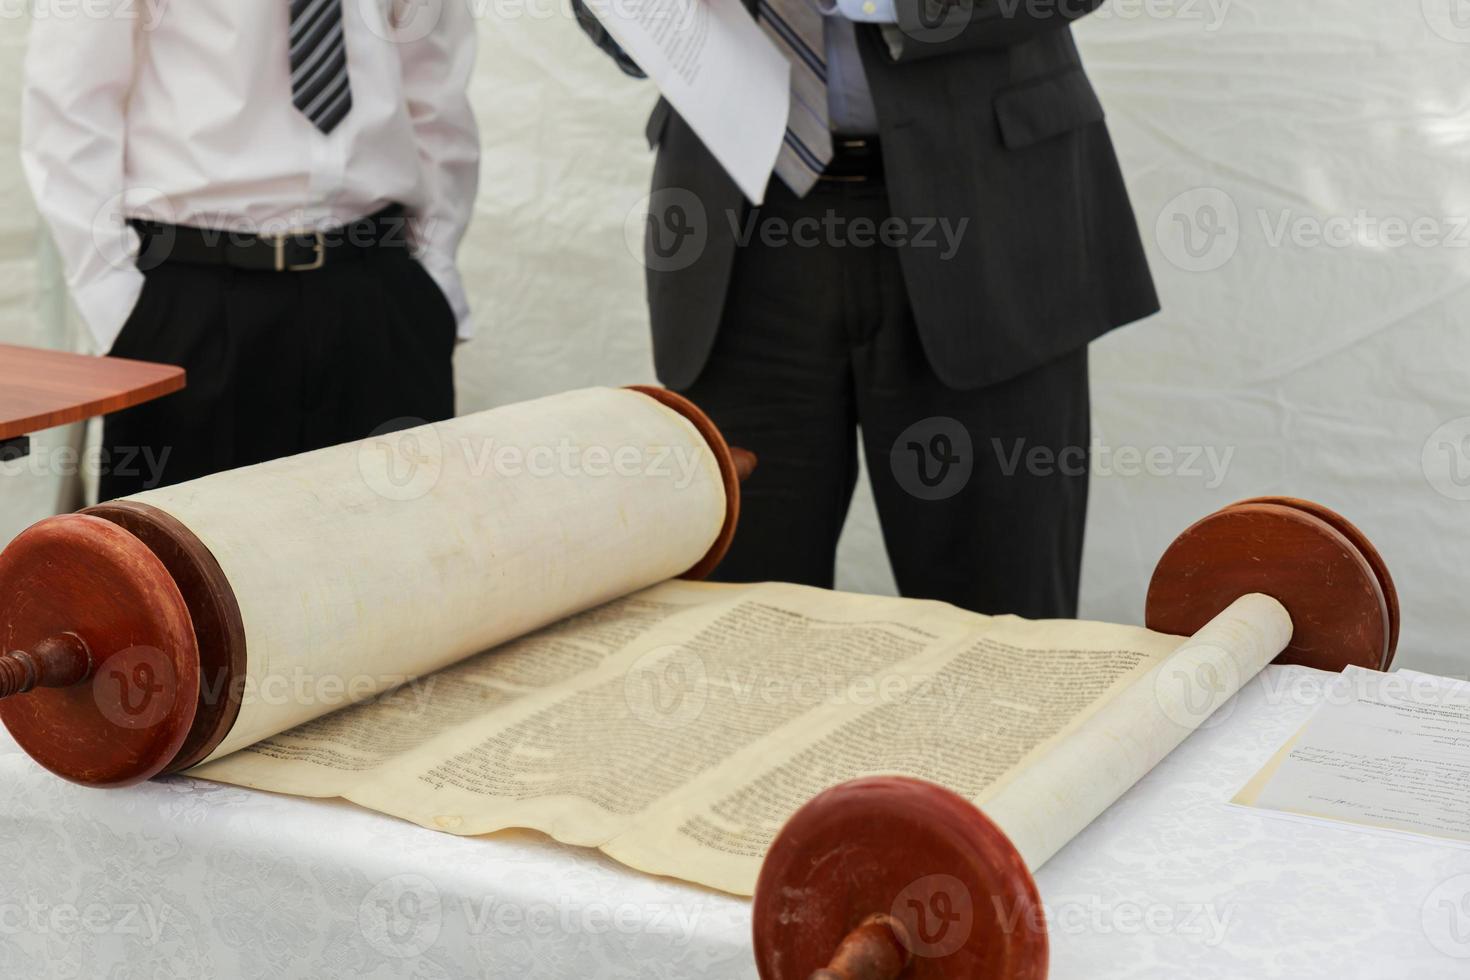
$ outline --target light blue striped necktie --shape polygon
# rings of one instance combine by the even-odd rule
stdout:
[[[814,0],[758,0],[758,23],[792,64],[790,109],[784,140],[775,165],[775,172],[799,197],[808,193],[832,158],[833,150],[829,117],[823,16]]]

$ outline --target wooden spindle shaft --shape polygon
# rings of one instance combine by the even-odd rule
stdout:
[[[755,453],[748,450],[732,446],[731,453],[738,479],[742,483],[748,481],[758,467],[758,459]]]
[[[905,928],[901,922],[886,914],[875,914],[868,917],[840,943],[828,966],[814,972],[808,980],[896,980],[912,960],[911,946]]]
[[[94,662],[87,644],[76,634],[68,632],[47,638],[39,643],[30,651],[13,651],[0,655],[0,699],[27,693],[37,687],[67,687],[89,680],[94,668]]]

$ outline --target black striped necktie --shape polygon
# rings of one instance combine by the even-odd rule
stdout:
[[[352,104],[341,0],[290,0],[290,63],[293,103],[322,133],[330,134],[350,111]]]
[[[823,17],[814,0],[758,0],[758,20],[762,28],[791,63],[791,97],[787,128],[774,171],[798,196],[805,196],[833,157],[829,117]]]

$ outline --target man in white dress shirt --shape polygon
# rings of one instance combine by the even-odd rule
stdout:
[[[455,261],[478,185],[479,139],[466,91],[475,56],[475,27],[465,0],[425,5],[406,0],[201,0],[158,5],[106,0],[70,15],[33,19],[23,101],[23,162],[34,196],[61,253],[71,294],[100,352],[181,365],[189,372],[187,390],[106,420],[102,500],[368,435],[386,426],[453,415],[452,349],[470,333],[470,311]],[[162,464],[161,479],[136,462],[145,451]]]

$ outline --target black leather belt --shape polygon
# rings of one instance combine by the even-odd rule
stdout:
[[[881,144],[877,136],[856,137],[833,134],[834,157],[819,179],[831,183],[882,183],[884,176],[884,170]]]
[[[297,230],[275,236],[174,225],[136,219],[128,222],[143,238],[137,264],[145,270],[169,262],[209,266],[223,266],[249,271],[300,273],[315,271],[340,261],[359,259],[380,248],[410,248],[407,219],[403,207],[396,205],[342,227],[319,231]]]

